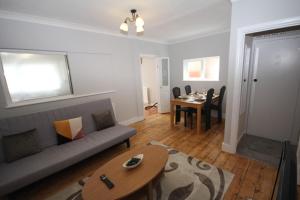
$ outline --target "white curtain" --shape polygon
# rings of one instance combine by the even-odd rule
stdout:
[[[12,102],[18,102],[28,100],[51,97],[68,95],[72,93],[72,92],[66,56],[61,54],[43,54],[21,53],[0,53],[1,57],[4,74],[8,89]]]

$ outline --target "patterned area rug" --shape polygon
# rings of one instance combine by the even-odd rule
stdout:
[[[170,147],[164,145],[153,140],[150,145],[160,145],[166,147],[169,153],[169,158],[165,168],[165,174],[154,184],[154,199],[159,200],[210,200],[218,200],[222,199],[230,184],[234,176],[233,174],[202,161],[187,155]],[[81,190],[88,178],[87,177],[55,194],[47,200],[82,200],[81,195]]]

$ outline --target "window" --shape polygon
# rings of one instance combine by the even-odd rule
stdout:
[[[183,61],[183,80],[186,81],[219,81],[220,56],[215,56],[213,57],[208,57],[192,59],[187,59]]]
[[[8,104],[14,104],[26,101],[54,97],[63,96],[73,94],[67,59],[67,56],[63,54],[39,53],[10,52],[0,52],[0,56],[1,60],[4,77],[1,75],[3,85],[6,86],[6,89]]]

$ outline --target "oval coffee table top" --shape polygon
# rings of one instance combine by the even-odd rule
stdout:
[[[119,199],[127,196],[133,193],[143,187],[151,181],[163,170],[168,159],[168,151],[164,147],[156,145],[149,145],[144,147],[128,151],[114,158],[96,170],[86,183],[82,191],[82,196],[84,200],[98,200]],[[122,164],[133,156],[138,154],[144,154],[143,160],[141,164],[135,168],[131,169],[127,169],[123,168]],[[100,180],[100,176],[104,174],[113,182],[114,186],[112,189],[108,189],[104,183]]]

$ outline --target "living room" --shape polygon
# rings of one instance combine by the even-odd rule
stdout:
[[[0,167],[0,195],[4,199],[202,199],[272,199],[294,199],[296,185],[295,180],[290,180],[289,191],[286,187],[281,188],[288,179],[278,171],[288,171],[290,177],[298,178],[294,169],[279,170],[282,150],[282,142],[288,140],[293,149],[297,147],[300,130],[299,123],[300,116],[298,68],[293,64],[285,83],[290,89],[288,98],[279,98],[267,108],[266,104],[261,115],[281,106],[281,118],[272,118],[273,122],[267,124],[273,132],[291,129],[290,133],[273,135],[252,134],[256,137],[251,147],[271,148],[269,154],[254,154],[249,147],[249,134],[246,130],[258,130],[259,123],[249,110],[252,105],[250,84],[245,85],[243,80],[257,77],[245,76],[245,70],[251,72],[251,66],[255,66],[255,49],[261,48],[261,40],[270,36],[292,38],[290,43],[275,46],[279,48],[289,45],[299,49],[300,4],[299,0],[234,0],[150,1],[66,1],[0,0],[0,135],[1,140]],[[195,97],[198,93],[208,96],[209,89],[213,87],[216,101],[220,101],[222,85],[227,87],[221,102],[221,114],[211,110],[210,122],[205,121],[208,115],[202,115],[205,101],[194,103],[196,110],[189,108],[186,118],[179,110],[181,121],[173,123],[177,107],[172,108],[173,94],[172,88],[181,88],[181,96],[185,96],[184,87],[190,85]],[[157,112],[145,117],[141,61],[142,56],[157,59],[157,76],[163,77],[157,81],[158,99]],[[205,59],[217,57],[217,78],[209,80],[184,80],[184,62],[194,61],[205,63]],[[138,166],[134,169],[124,169],[132,156],[137,156]],[[249,50],[249,68],[245,69],[247,46]],[[271,79],[273,85],[279,84],[279,79]],[[298,55],[296,50],[288,54]],[[291,61],[298,62],[295,55]],[[40,71],[37,66],[45,66]],[[270,154],[276,154],[274,160]],[[291,158],[296,157],[292,151]],[[105,180],[111,180],[112,185]]]

